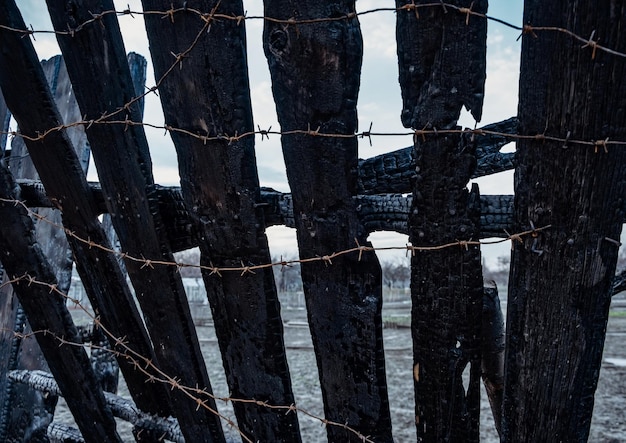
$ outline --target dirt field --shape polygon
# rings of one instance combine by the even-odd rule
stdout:
[[[626,303],[621,299],[613,309],[609,322],[601,373],[595,400],[595,407],[589,442],[608,443],[626,442],[626,348],[623,343],[626,336]],[[387,376],[395,441],[399,443],[415,441],[412,376],[412,363],[410,331],[406,328],[394,329],[385,329],[384,334],[387,362]],[[323,416],[317,370],[304,310],[285,309],[284,314],[287,351],[297,406],[317,417]],[[206,360],[215,395],[226,398],[228,394],[214,331],[210,323],[198,327],[203,354]],[[319,420],[300,413],[299,417],[304,443],[326,442],[326,432]],[[488,402],[483,392],[481,411],[481,441],[488,443],[498,442]],[[222,413],[234,419],[230,404],[221,402],[217,405]],[[72,419],[62,406],[57,412],[57,420],[64,423]],[[229,441],[238,442],[242,441],[235,430],[225,427]],[[126,441],[132,441],[129,426],[121,425],[120,430]],[[125,387],[121,386],[120,395],[128,396]],[[394,310],[392,314],[394,318],[402,313]]]

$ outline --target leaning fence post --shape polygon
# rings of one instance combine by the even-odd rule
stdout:
[[[115,9],[112,0],[88,0],[69,8],[64,0],[46,0],[55,31],[63,31],[93,19],[95,13],[98,18],[94,26],[86,26],[71,35],[63,33],[57,36],[80,108],[87,120],[96,121],[86,128],[107,206],[124,252],[137,259],[146,259],[142,262],[126,259],[126,267],[144,316],[146,326],[151,337],[160,368],[169,377],[173,413],[179,421],[183,433],[189,441],[208,442],[223,442],[224,436],[208,374],[180,275],[175,265],[156,265],[153,261],[175,263],[156,197],[150,154],[144,128],[139,124],[141,117],[138,103],[132,100],[136,96],[118,21],[115,15],[101,13]],[[112,123],[129,121],[129,125]],[[109,113],[109,118],[103,118],[103,113]],[[185,389],[194,391],[188,395]]]
[[[167,123],[172,128],[185,128],[185,132],[171,131],[178,157],[182,194],[189,210],[190,220],[197,229],[202,265],[214,267],[243,267],[270,263],[271,259],[266,236],[254,150],[254,131],[247,66],[245,22],[222,19],[211,21],[191,11],[179,10],[168,21],[157,15],[146,15],[145,20],[156,76],[160,78],[169,71],[158,89]],[[295,403],[285,352],[279,301],[271,267],[244,272],[215,272],[205,269],[203,275],[231,397],[242,400],[232,402],[241,432],[253,441],[300,442],[298,418],[289,407]],[[200,10],[222,15],[244,16],[241,0],[195,1]],[[145,11],[166,10],[185,3],[166,0],[143,0]],[[174,59],[171,54],[185,54],[176,68],[170,71]],[[196,43],[188,54],[191,42]]]

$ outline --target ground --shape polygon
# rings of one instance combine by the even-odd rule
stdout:
[[[595,398],[595,405],[589,442],[610,443],[626,442],[626,348],[623,341],[626,336],[626,297],[617,297],[611,310],[600,378]],[[311,340],[306,323],[306,314],[303,309],[283,308],[288,359],[292,376],[292,381],[298,407],[311,415],[300,413],[299,419],[304,441],[310,443],[326,441],[326,431],[317,417],[323,417],[320,390]],[[412,363],[410,329],[406,328],[386,328],[384,331],[387,377],[395,443],[415,441],[412,375]],[[227,397],[228,393],[216,339],[212,324],[206,317],[208,310],[205,306],[198,316],[205,319],[198,328],[202,351],[207,363],[214,392],[218,397]],[[481,410],[481,442],[490,443],[498,442],[489,405],[483,390]],[[408,307],[384,311],[384,318],[396,319],[408,315]],[[231,403],[217,402],[220,412],[233,418]],[[63,423],[71,419],[66,409],[60,408],[55,418]],[[230,441],[241,442],[235,429],[224,427]],[[126,441],[132,441],[129,426],[121,426],[120,431]],[[128,396],[125,386],[120,386],[120,395]]]

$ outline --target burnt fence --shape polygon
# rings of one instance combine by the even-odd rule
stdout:
[[[0,258],[3,264],[1,353],[10,357],[0,367],[0,437],[7,440],[121,442],[113,416],[132,422],[136,441],[225,442],[223,423],[235,428],[244,441],[302,441],[298,416],[313,415],[296,405],[285,353],[283,323],[272,268],[300,264],[308,319],[320,379],[325,423],[329,441],[393,441],[382,342],[382,271],[367,235],[384,229],[409,234],[410,244],[397,247],[411,256],[412,346],[416,433],[420,441],[479,441],[479,380],[484,380],[502,441],[534,441],[537,437],[567,440],[586,439],[588,432],[619,243],[625,212],[624,123],[610,119],[625,112],[626,88],[612,83],[625,64],[626,45],[613,30],[626,20],[626,11],[581,1],[573,8],[566,1],[548,9],[527,1],[523,28],[487,16],[487,2],[396,2],[395,7],[356,12],[353,2],[266,1],[264,17],[247,17],[239,1],[170,2],[143,0],[143,11],[115,11],[111,1],[87,1],[67,7],[66,2],[50,0],[46,2],[63,56],[40,64],[30,39],[39,32],[26,27],[13,0],[0,5],[0,73],[2,134],[15,137],[0,169]],[[359,15],[394,12],[397,17],[396,33],[403,103],[402,118],[411,147],[359,161],[356,139],[399,134],[355,130],[362,50]],[[480,128],[463,130],[456,125],[463,106],[481,120],[488,20],[520,30],[523,42],[519,116]],[[229,399],[215,399],[179,270],[190,265],[200,267],[230,392]],[[264,44],[281,131],[254,129],[248,84],[245,22],[258,19],[264,22]],[[76,267],[92,307],[94,327],[109,340],[89,338],[104,360],[119,366],[133,402],[111,395],[83,349],[84,335],[73,324],[67,306],[72,261]],[[479,245],[492,237],[511,242],[513,253],[507,333],[507,373],[504,369],[505,332],[496,292],[483,288]],[[254,155],[254,136],[280,135],[291,194],[260,187]],[[172,137],[178,156],[181,188],[165,188],[155,183],[145,126],[161,127]],[[117,16],[143,15],[157,83],[144,92],[146,62],[140,55],[126,55]],[[271,262],[265,228],[277,224],[296,227],[300,259]],[[476,185],[467,190],[469,179],[517,167],[516,196],[481,196]],[[165,114],[165,125],[143,122],[143,96],[159,94]],[[63,394],[79,430],[50,422],[57,396]],[[201,265],[176,262],[173,253],[198,246],[201,252]],[[88,153],[93,155],[100,183],[86,182]],[[572,85],[565,98],[546,79],[564,78]],[[232,402],[236,422],[218,412],[222,400]],[[533,372],[534,358],[554,363],[546,373]],[[502,154],[500,148],[515,140],[518,154]],[[17,132],[8,131],[8,109],[20,126]],[[564,318],[557,328],[549,319]]]

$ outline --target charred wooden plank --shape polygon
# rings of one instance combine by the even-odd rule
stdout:
[[[191,12],[182,11],[166,21],[156,15],[146,15],[145,20],[156,77],[160,78],[172,67],[172,54],[182,54],[195,39],[196,44],[180,69],[172,70],[158,88],[167,124],[200,135],[212,137],[224,134],[239,134],[254,131],[247,70],[245,25],[232,20],[217,21],[210,24],[210,32],[204,31],[208,26],[206,20]],[[234,267],[271,262],[262,210],[259,204],[259,185],[254,149],[254,139],[249,137],[239,141],[215,140],[204,141],[196,137],[173,131],[172,136],[178,155],[182,195],[190,211],[189,216],[197,230],[202,264],[222,267]],[[279,303],[272,269],[262,269],[245,275],[231,274],[219,276],[210,271],[202,271],[231,397],[240,399],[255,400],[278,406],[288,406],[295,403],[286,359]],[[241,433],[253,441],[300,442],[297,416],[282,409],[273,409],[251,402],[232,402]],[[235,16],[244,16],[242,0],[204,0],[196,2],[197,9]],[[172,8],[182,8],[187,2],[166,0],[143,0],[144,9],[166,11]]]
[[[64,226],[79,237],[110,248],[105,234],[98,220],[99,210],[83,172],[83,165],[77,156],[65,131],[55,131],[39,142],[26,140],[30,156],[36,166],[50,199],[54,200],[54,206],[62,208]],[[100,315],[103,325],[116,337],[125,337],[129,347],[144,357],[152,358],[157,363],[151,344],[129,288],[113,254],[98,248],[92,248],[70,236],[70,244],[77,261],[77,267],[93,308]],[[3,36],[2,43],[7,49],[2,52],[0,76],[0,85],[6,92],[6,98],[24,135],[32,137],[62,123],[51,96],[32,44],[15,33],[8,33]],[[168,389],[156,384],[144,384],[147,376],[136,370],[131,361],[121,356],[119,362],[131,394],[138,405],[147,412],[169,416]],[[19,13],[14,6],[1,18],[16,20]],[[124,352],[124,348],[116,347],[117,351]],[[41,192],[41,184],[37,188]]]
[[[384,194],[382,195],[365,195],[353,197],[357,213],[368,234],[375,231],[394,231],[408,235],[408,218],[413,199],[411,195],[406,196],[399,194]],[[199,244],[197,230],[191,220],[183,200],[180,188],[154,185],[160,208],[163,214],[168,238],[175,252],[195,247]],[[484,195],[480,197],[481,211],[481,229],[480,238],[498,237],[505,238],[513,232],[513,195]],[[267,188],[262,188],[258,205],[262,208],[267,226],[284,225],[295,229],[292,195]],[[35,207],[52,205],[39,181],[20,181],[21,191],[25,204]],[[90,186],[99,208],[103,213],[107,211],[99,184],[91,182]]]
[[[417,434],[419,440],[479,442],[480,382],[480,344],[483,290],[480,247],[468,245],[464,248],[450,248],[425,252],[417,251],[411,262],[412,324]],[[461,14],[448,12],[444,7],[433,6],[419,10],[420,20],[414,10],[398,11],[396,29],[399,66],[399,76],[403,99],[402,123],[408,128],[461,129],[456,126],[463,105],[470,110],[477,121],[481,118],[486,64],[486,19],[467,20]],[[470,193],[466,187],[476,167],[476,147],[473,139],[464,134],[451,133],[439,136],[435,134],[414,140],[415,179],[411,181],[413,200],[409,220],[409,239],[413,246],[428,247],[456,241],[478,238],[480,234],[480,207],[478,186],[474,184]],[[451,4],[486,14],[487,1],[455,0]],[[466,390],[461,375],[467,366],[469,370],[469,383]],[[412,0],[396,0],[396,8],[414,4]]]
[[[417,251],[411,261],[412,325],[417,434],[426,441],[479,441],[480,383],[481,362],[480,353],[483,286],[482,281],[480,250],[477,245],[424,252]],[[409,240],[414,247],[429,247],[457,241],[479,238],[480,205],[477,185],[473,185],[471,194],[466,188],[473,157],[471,148],[456,137],[441,137],[416,145],[417,164],[421,171],[416,181],[420,191],[414,198],[409,218]],[[465,368],[469,369],[470,380],[466,390],[462,377]]]
[[[362,195],[393,193],[406,193],[411,192],[411,184],[415,176],[415,164],[413,160],[413,148],[412,146],[359,161],[359,169],[357,194]],[[513,169],[515,165],[515,153],[499,153],[502,147],[510,143],[512,139],[500,134],[483,134],[475,136],[476,145],[477,166],[471,178],[475,178]],[[517,133],[517,118],[513,117],[504,121],[484,126],[481,130],[513,135]]]
[[[123,250],[132,256],[155,260],[174,261],[155,194],[147,189],[153,182],[149,150],[143,127],[131,125],[127,129],[122,125],[94,124],[86,129],[103,189],[106,203]],[[180,275],[174,266],[155,267],[127,260],[126,267],[140,305],[161,369],[182,386],[212,392],[210,382]],[[137,102],[129,105],[135,93],[116,15],[107,14],[73,35],[57,35],[79,105],[87,120],[100,118],[105,113],[118,112],[113,119],[140,121],[140,111]],[[201,407],[182,390],[177,388],[171,391],[172,407],[186,440],[201,442],[225,441],[214,399],[209,395],[201,399],[207,407]],[[104,11],[115,10],[112,0],[89,0],[68,7],[64,0],[47,0],[48,7],[54,28],[58,31],[78,26]]]
[[[587,441],[592,418],[593,400],[602,361],[602,354],[624,213],[624,197],[626,193],[626,151],[620,147],[585,146],[579,144],[528,139],[519,141],[517,154],[515,220],[517,229],[547,226],[551,227],[516,244],[512,257],[508,299],[506,367],[503,412],[503,441]],[[563,34],[537,39],[525,34],[522,39],[519,116],[519,133],[525,136],[544,134],[571,140],[626,140],[626,83],[614,80],[626,75],[626,59],[597,50],[592,40],[583,50],[578,42]],[[625,6],[606,0],[598,2],[583,1],[525,2],[523,22],[538,26],[564,27],[574,33],[588,35],[602,22],[601,44],[623,53],[626,49],[626,40],[620,30],[626,26]]]
[[[88,442],[122,442],[116,431],[114,418],[106,404],[84,348],[70,345],[59,346],[61,340],[71,343],[79,342],[80,336],[65,305],[65,300],[57,291],[52,291],[47,285],[55,286],[57,281],[34,236],[34,226],[26,209],[13,203],[19,196],[16,192],[18,188],[8,170],[2,165],[0,169],[0,198],[5,199],[0,204],[0,215],[3,222],[0,226],[0,240],[1,260],[10,279],[19,278],[26,275],[44,284],[13,284],[17,296],[27,316],[36,338],[49,366],[57,381],[77,424]]]
[[[332,260],[333,265],[321,262],[302,264],[302,274],[310,327],[318,365],[326,418],[341,423],[378,442],[392,441],[382,342],[382,282],[380,266],[375,256],[354,254]],[[272,88],[282,131],[319,128],[323,132],[353,134],[357,125],[356,110],[362,55],[362,41],[357,18],[329,22],[292,26],[265,21],[264,46],[272,78]],[[355,240],[362,245],[368,245],[366,232],[359,220],[352,196],[356,194],[357,164],[357,141],[353,138],[319,138],[302,135],[283,135],[282,143],[288,178],[293,198],[294,215],[301,258],[324,256],[355,246]],[[343,17],[354,13],[354,1],[315,1],[265,0],[265,15],[287,20],[294,16],[300,19]],[[328,440],[345,442],[362,441],[359,436],[340,427],[327,426]]]

